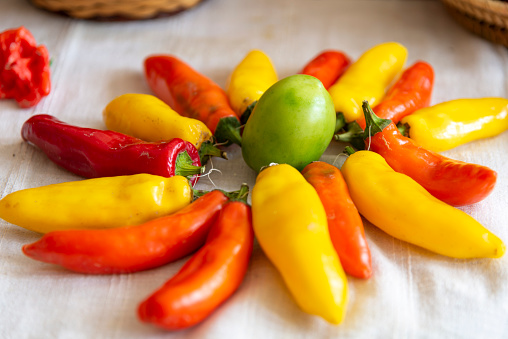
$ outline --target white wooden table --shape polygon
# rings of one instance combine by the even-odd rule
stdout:
[[[459,98],[497,96],[508,97],[508,51],[470,34],[453,22],[440,2],[400,0],[257,0],[208,0],[191,10],[172,17],[133,22],[97,22],[76,20],[39,10],[22,0],[0,0],[0,31],[24,25],[31,30],[38,42],[47,45],[52,59],[52,93],[32,109],[18,109],[14,101],[0,100],[0,192],[2,197],[15,190],[80,179],[51,163],[42,152],[24,143],[19,135],[21,126],[32,114],[49,113],[66,122],[85,127],[105,129],[101,113],[106,104],[116,96],[129,92],[151,93],[142,75],[142,60],[151,53],[173,53],[223,86],[235,65],[253,48],[262,49],[271,57],[281,78],[298,72],[304,64],[321,51],[330,48],[342,50],[354,59],[379,42],[398,41],[409,49],[408,65],[419,59],[432,63],[436,73],[433,103]],[[34,261],[22,254],[21,246],[36,240],[41,236],[0,220],[0,338],[11,338],[356,338],[482,338],[499,339],[508,337],[508,256],[492,260],[456,260],[436,255],[394,239],[365,221],[365,227],[372,253],[374,274],[370,280],[349,279],[350,299],[345,322],[337,327],[302,312],[292,300],[278,273],[256,244],[248,272],[239,290],[205,322],[187,331],[169,333],[139,322],[136,316],[137,304],[181,268],[186,259],[152,270],[129,275],[93,276],[75,274],[58,267]],[[449,157],[488,166],[498,171],[498,183],[492,194],[482,202],[462,208],[507,242],[508,236],[508,132],[496,137],[472,143],[446,152]],[[255,175],[243,162],[239,148],[231,145],[228,149],[230,160],[213,160],[215,171],[198,183],[198,188],[211,189],[214,185],[227,190],[237,189],[244,182],[254,186]],[[322,159],[339,165],[344,144],[332,143]]]

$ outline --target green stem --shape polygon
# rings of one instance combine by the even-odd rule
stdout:
[[[242,125],[245,125],[251,114],[254,109],[254,108],[257,103],[257,101],[255,101],[249,105],[245,110],[240,117],[240,121]]]
[[[369,105],[368,101],[364,100],[362,106],[365,118],[366,124],[363,137],[365,140],[384,130],[386,127],[392,123],[392,121],[388,119],[383,119],[376,116]]]
[[[210,141],[205,141],[207,142],[202,143],[200,149],[199,148],[199,153],[202,165],[206,164],[208,160],[212,157],[219,157],[228,160],[227,153],[223,151],[220,149]]]
[[[194,175],[204,173],[204,166],[199,166],[193,165],[193,161],[187,152],[182,152],[177,155],[175,166],[175,175],[178,175],[186,177],[190,177]]]
[[[348,154],[346,155],[351,155],[355,153],[355,150],[350,146],[346,146],[344,150],[344,153]]]
[[[404,123],[404,124],[400,122],[397,125],[397,127],[400,133],[404,136],[409,138],[410,126],[408,123]]]
[[[344,116],[343,113],[339,112],[336,114],[335,131],[334,133],[336,134],[342,130],[346,125],[346,121]]]
[[[221,143],[225,143],[229,144],[234,143],[241,146],[242,140],[240,133],[241,126],[239,120],[235,117],[224,117],[226,118],[221,118],[215,130],[214,134],[217,141]]]

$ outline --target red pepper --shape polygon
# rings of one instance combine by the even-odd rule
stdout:
[[[8,98],[14,98],[20,107],[25,108],[34,106],[45,96],[49,94],[51,89],[50,74],[49,55],[47,49],[44,45],[37,46],[36,42],[29,30],[22,26],[16,29],[11,29],[0,33],[0,99]]]
[[[327,214],[328,227],[332,243],[339,257],[341,263],[346,273],[359,278],[368,278],[372,275],[371,258],[370,250],[364,232],[363,222],[359,213],[350,196],[348,188],[340,170],[334,166],[324,162],[318,161],[309,164],[302,171],[303,176],[315,189],[318,194]]]
[[[300,74],[305,74],[313,76],[319,79],[323,84],[326,89],[330,88],[344,72],[351,62],[348,56],[339,51],[333,50],[325,50],[319,54],[307,64],[304,67]]]
[[[199,120],[205,123],[219,142],[230,142],[241,145],[240,126],[240,120],[231,107],[226,93],[222,88],[210,79],[201,74],[179,59],[170,55],[155,55],[147,58],[144,63],[145,75],[148,83],[155,95],[165,102],[173,109],[181,115]]]
[[[176,275],[169,280],[155,292],[140,304],[138,311],[139,318],[144,322],[150,323],[166,329],[173,330],[188,328],[202,321],[230,297],[240,285],[246,273],[253,246],[254,235],[252,227],[252,219],[250,206],[240,201],[231,201],[222,210],[219,217],[212,228],[204,246],[189,259]]]
[[[178,138],[162,142],[148,142],[117,132],[78,127],[67,124],[50,115],[35,115],[26,121],[22,127],[21,133],[24,140],[33,144],[38,147],[56,164],[78,175],[89,178],[147,173],[167,177],[178,175],[189,177],[192,185],[196,183],[202,170],[199,154],[193,144]]]
[[[393,170],[408,175],[421,185],[430,193],[437,198],[452,206],[460,206],[472,204],[481,201],[490,194],[495,185],[497,177],[496,172],[487,167],[455,160],[446,157],[418,146],[415,142],[401,134],[394,123],[389,120],[378,118],[370,108],[367,102],[363,102],[363,108],[366,120],[365,139],[365,148],[381,155]]]
[[[157,267],[179,259],[190,254],[203,245],[213,223],[228,200],[227,195],[219,190],[214,190],[202,196],[186,207],[173,214],[152,220],[140,225],[109,229],[93,230],[75,230],[55,231],[47,233],[39,240],[22,248],[24,254],[33,259],[48,263],[60,265],[70,270],[81,273],[96,274],[130,273]]]

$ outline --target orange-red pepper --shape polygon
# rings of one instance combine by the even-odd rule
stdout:
[[[96,230],[70,230],[49,232],[36,242],[23,246],[22,250],[30,258],[44,262],[60,265],[70,270],[82,273],[95,274],[129,273],[154,268],[181,258],[190,254],[202,246],[213,223],[221,210],[228,200],[227,196],[219,190],[214,190],[202,196],[192,203],[174,214],[152,220],[140,225],[119,228]]]
[[[178,273],[140,304],[138,311],[138,315],[141,320],[169,330],[177,330],[187,328],[195,325],[202,321],[230,297],[238,288],[246,273],[252,250],[254,237],[252,222],[251,208],[246,203],[239,201],[230,201],[221,211],[219,217],[212,227],[204,246],[189,259]]]
[[[301,74],[305,74],[313,76],[319,79],[323,84],[326,89],[330,88],[344,72],[351,62],[349,57],[341,51],[333,50],[325,50],[319,54],[306,64],[300,73]]]
[[[362,219],[349,194],[348,188],[340,171],[337,167],[321,161],[317,161],[309,164],[302,171],[303,176],[316,190],[325,209],[331,241],[338,255],[343,268],[347,274],[360,278],[369,278],[372,274],[371,258],[370,251],[365,235]]]

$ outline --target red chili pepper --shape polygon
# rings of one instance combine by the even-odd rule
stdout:
[[[252,227],[252,219],[250,206],[243,202],[237,201],[231,201],[224,207],[211,230],[204,246],[189,259],[176,275],[169,280],[155,292],[140,304],[138,311],[139,318],[144,322],[150,323],[166,329],[173,330],[188,328],[202,321],[207,317],[233,294],[241,283],[246,273],[252,250],[254,235]]]
[[[192,143],[176,138],[166,142],[148,142],[117,132],[78,127],[67,124],[50,115],[35,115],[26,121],[22,127],[21,133],[24,140],[33,144],[38,147],[56,164],[78,175],[89,178],[147,173],[167,177],[178,175],[188,177],[192,186],[196,183],[203,168],[200,161],[199,153]]]
[[[210,79],[201,74],[179,59],[170,55],[155,55],[147,58],[144,63],[146,80],[155,95],[165,102],[173,109],[181,115],[200,120],[205,123],[219,142],[230,142],[241,145],[240,122],[238,117],[230,106],[227,95],[223,89]]]
[[[49,95],[51,87],[50,76],[49,55],[47,49],[44,45],[37,46],[36,42],[29,30],[22,26],[16,29],[11,29],[0,33],[0,99],[8,98],[14,98],[20,107],[25,108],[34,106],[45,96]]]
[[[363,222],[360,215],[349,194],[349,190],[339,169],[334,166],[324,162],[318,161],[309,164],[302,171],[303,176],[315,189],[318,194],[327,214],[328,227],[332,243],[339,257],[341,263],[346,273],[359,278],[369,278],[372,274],[371,259],[370,250],[364,232]]]
[[[363,102],[363,108],[366,120],[365,139],[365,148],[381,155],[393,170],[408,175],[421,185],[434,196],[452,206],[460,206],[472,204],[481,201],[490,194],[496,184],[497,173],[491,169],[487,167],[451,159],[418,146],[415,142],[401,134],[394,123],[389,120],[378,118],[370,108],[367,102]]]
[[[228,200],[227,195],[217,189],[202,196],[186,207],[173,214],[152,220],[140,225],[109,229],[95,230],[75,230],[55,231],[47,233],[39,240],[22,248],[24,254],[33,259],[44,262],[59,265],[76,272],[92,274],[103,274],[130,273],[157,267],[179,259],[190,254],[203,245],[213,223]]]
[[[306,65],[304,67],[300,74],[305,74],[313,76],[319,79],[323,84],[326,89],[330,88],[344,72],[351,62],[348,56],[339,51],[333,50],[325,50],[319,54]]]

